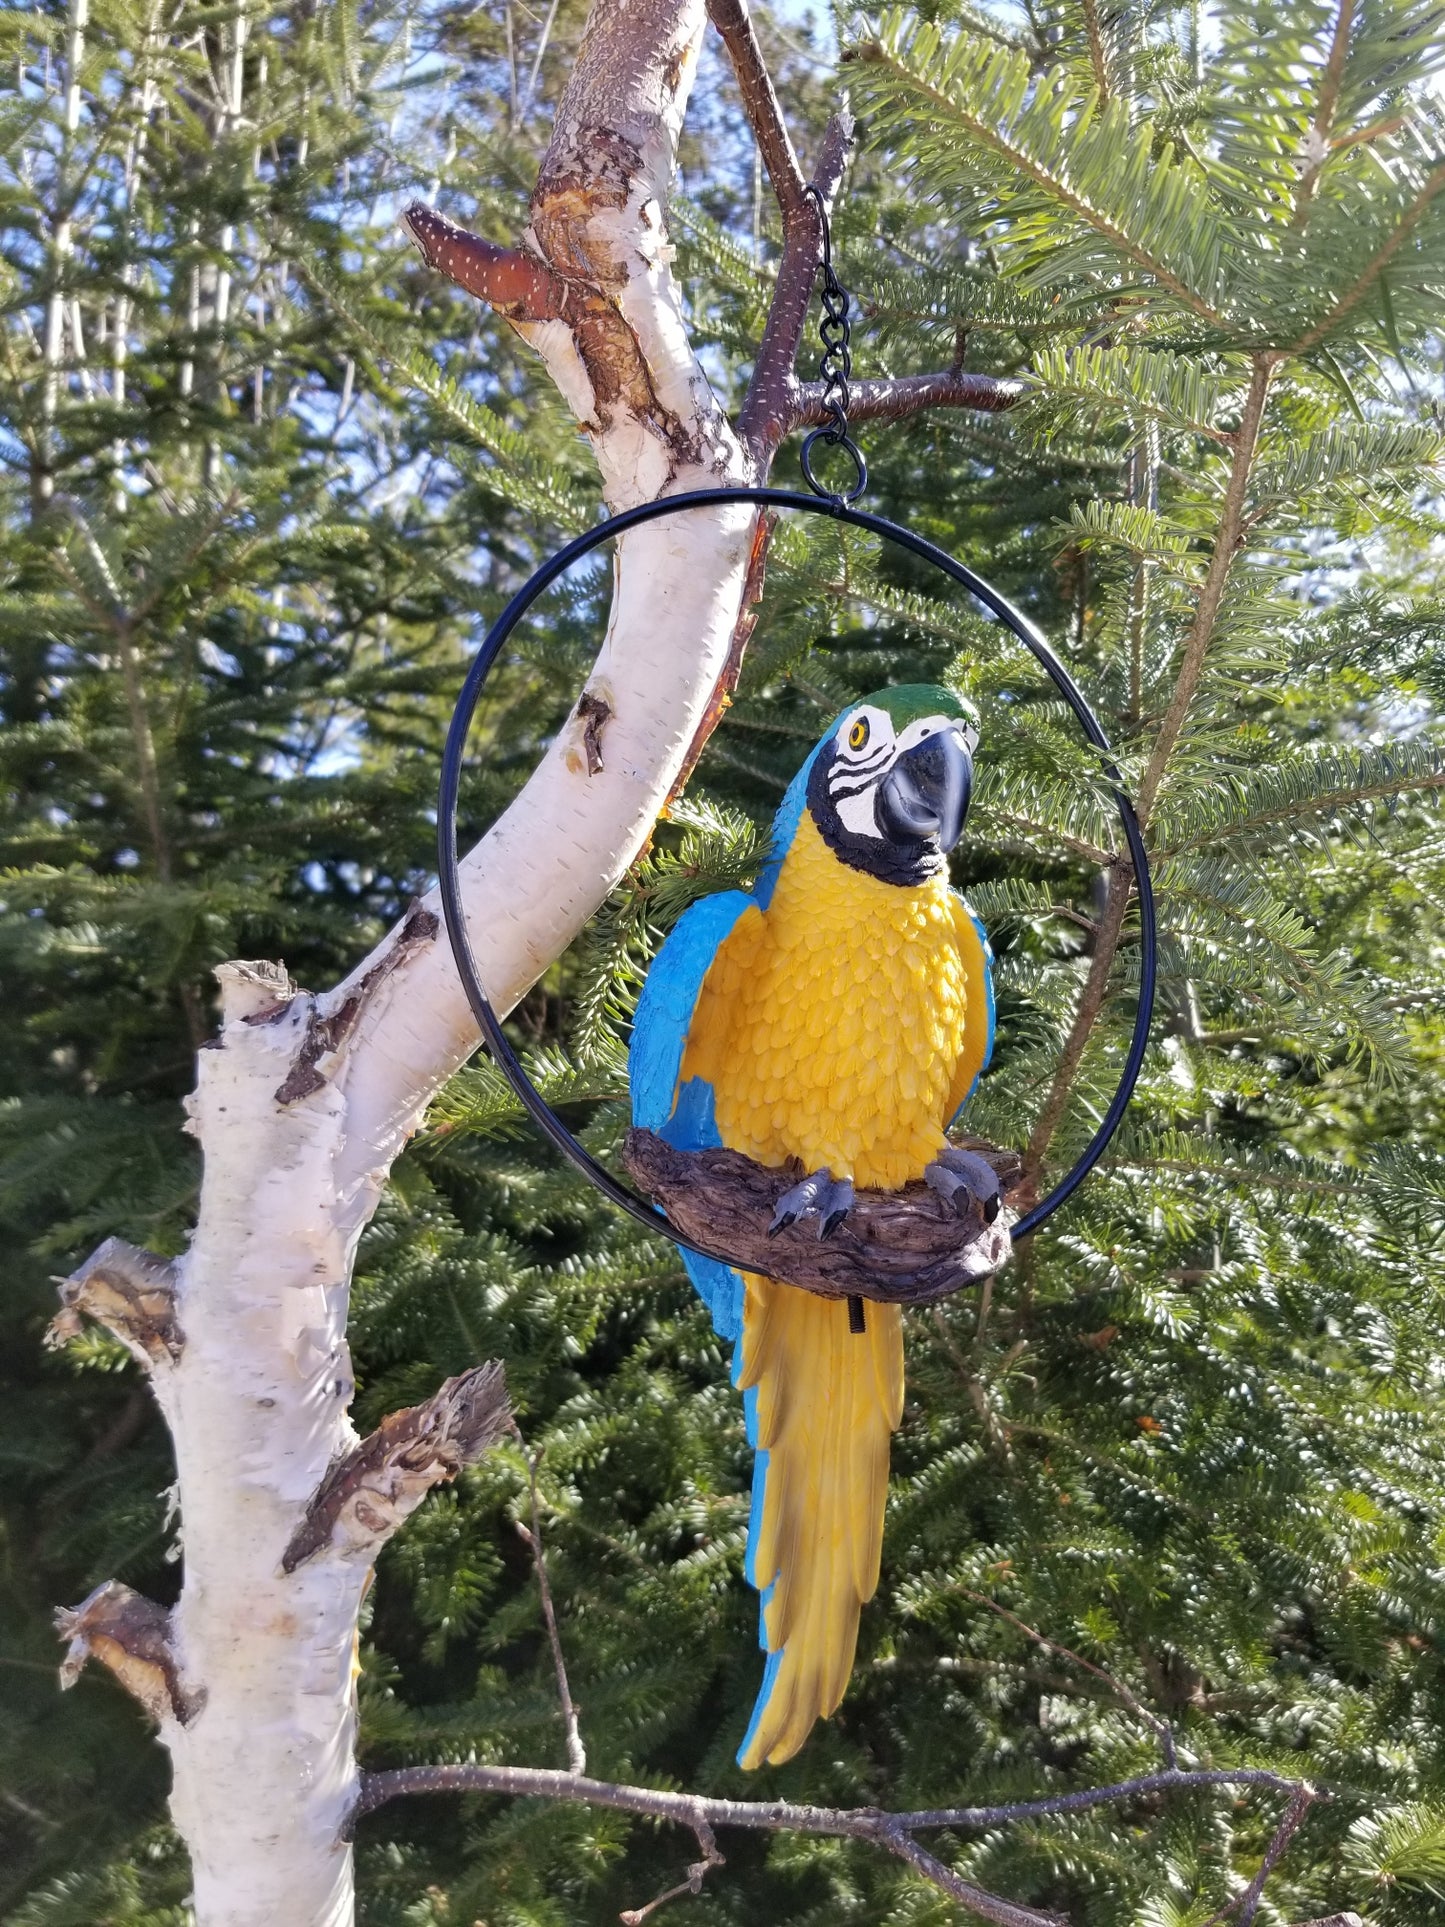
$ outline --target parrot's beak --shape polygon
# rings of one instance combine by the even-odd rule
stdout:
[[[943,729],[906,752],[893,766],[880,788],[876,819],[886,835],[901,840],[935,840],[943,852],[951,851],[961,836],[971,797],[973,770],[971,755],[963,736],[955,729]]]

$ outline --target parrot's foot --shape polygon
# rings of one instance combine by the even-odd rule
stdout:
[[[1002,1197],[1000,1180],[991,1165],[978,1155],[957,1147],[947,1147],[925,1169],[924,1178],[927,1185],[938,1194],[957,1216],[964,1217],[975,1203],[981,1207],[985,1222],[992,1224],[998,1215]]]
[[[849,1179],[834,1180],[828,1171],[823,1170],[809,1175],[788,1190],[779,1198],[768,1231],[770,1237],[789,1227],[800,1218],[816,1214],[819,1219],[818,1237],[827,1238],[842,1222],[854,1205],[854,1186]]]

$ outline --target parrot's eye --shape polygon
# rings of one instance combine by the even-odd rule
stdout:
[[[855,751],[862,750],[867,744],[869,737],[869,725],[866,718],[860,716],[854,722],[849,730],[848,739],[849,747]]]

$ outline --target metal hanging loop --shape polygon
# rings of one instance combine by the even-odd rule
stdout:
[[[841,507],[853,504],[867,488],[868,472],[863,453],[849,433],[848,420],[852,368],[851,351],[850,296],[836,276],[832,263],[830,220],[821,190],[810,184],[804,190],[817,208],[820,223],[823,313],[819,331],[824,347],[818,364],[829,420],[807,434],[800,451],[800,464],[809,488],[819,497]],[[846,452],[854,466],[853,486],[840,491],[827,488],[814,474],[813,450],[819,442]]]
[[[680,1247],[740,1269],[751,1267],[687,1237],[656,1207],[605,1169],[575,1138],[528,1077],[483,986],[468,931],[460,877],[457,814],[468,736],[487,679],[506,643],[536,602],[573,565],[630,528],[688,510],[740,504],[832,515],[931,564],[956,583],[1021,642],[1050,679],[1099,757],[1109,783],[1132,867],[1140,920],[1138,1005],[1130,1044],[1116,1090],[1091,1140],[1061,1182],[1010,1228],[1014,1243],[1033,1232],[1075,1192],[1098,1161],[1121,1122],[1142,1067],[1150,1036],[1157,970],[1156,916],[1148,861],[1138,819],[1113,762],[1107,736],[1069,672],[1034,624],[971,568],[914,531],[832,496],[741,484],[664,497],[621,512],[582,534],[547,560],[513,596],[488,633],[466,676],[451,723],[444,752],[438,809],[439,888],[447,931],[464,989],[495,1063],[543,1134],[604,1195],[651,1232],[664,1234]]]

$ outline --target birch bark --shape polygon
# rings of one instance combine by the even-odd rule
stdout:
[[[222,970],[222,1030],[202,1053],[190,1124],[204,1148],[204,1180],[196,1236],[168,1278],[167,1344],[136,1343],[130,1312],[84,1273],[66,1301],[114,1325],[147,1363],[176,1444],[184,1560],[183,1590],[170,1620],[109,1588],[63,1619],[76,1667],[89,1653],[140,1679],[174,1763],[173,1814],[192,1854],[198,1927],[345,1927],[353,1918],[352,1867],[343,1824],[357,1793],[352,1665],[358,1608],[376,1551],[428,1486],[484,1447],[490,1430],[413,1412],[407,1452],[382,1476],[351,1428],[346,1319],[355,1246],[389,1168],[433,1093],[478,1041],[431,903],[419,906],[342,986],[319,998],[293,989],[278,965],[233,964]],[[745,474],[744,455],[691,350],[671,269],[663,212],[705,20],[702,0],[596,0],[535,193],[525,249],[568,284],[568,318],[522,324],[592,442],[611,508]],[[635,531],[618,545],[610,620],[587,691],[607,704],[602,768],[590,774],[575,717],[516,802],[466,862],[463,879],[477,953],[497,1006],[506,1010],[574,936],[640,850],[701,723],[739,620],[753,532],[747,509],[700,512]]]

